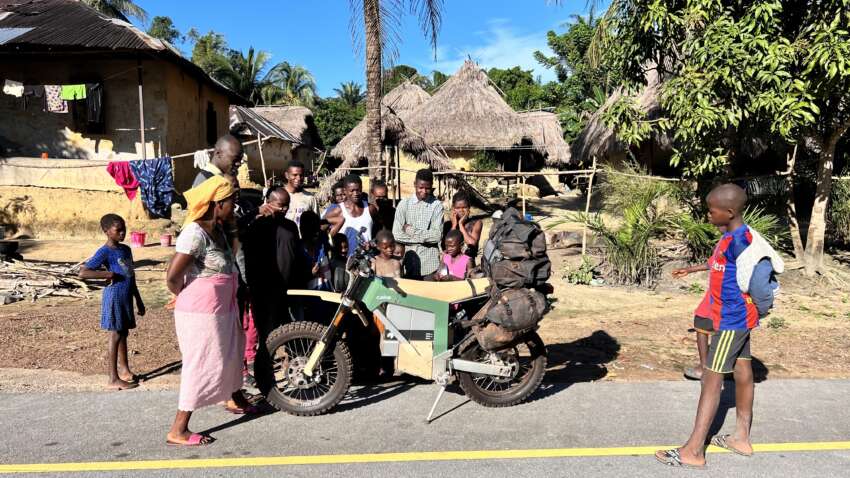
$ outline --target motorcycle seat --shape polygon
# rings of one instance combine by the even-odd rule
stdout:
[[[485,277],[486,278],[468,279],[460,281],[442,282],[424,281],[419,281],[407,279],[397,279],[398,288],[402,291],[407,294],[444,302],[457,302],[479,296],[484,294],[486,289],[489,285],[489,279]]]

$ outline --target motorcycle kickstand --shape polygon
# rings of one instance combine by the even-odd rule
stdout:
[[[433,418],[432,418],[438,404],[443,395],[446,390],[446,385],[441,385],[437,396],[434,402],[426,419],[426,424],[430,424],[432,422]]]

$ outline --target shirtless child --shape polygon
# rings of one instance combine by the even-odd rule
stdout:
[[[386,230],[378,231],[376,238],[376,243],[379,254],[373,260],[373,268],[379,277],[401,278],[401,262],[395,256],[395,248],[396,244],[394,239],[392,233]]]

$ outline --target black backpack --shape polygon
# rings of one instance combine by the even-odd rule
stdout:
[[[514,208],[508,208],[503,213],[501,218],[495,221],[483,250],[482,269],[497,289],[514,288],[535,288],[544,285],[551,275],[551,263],[547,255],[545,235],[538,224],[527,220]]]

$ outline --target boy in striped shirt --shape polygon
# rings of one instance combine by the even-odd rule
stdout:
[[[713,436],[711,443],[741,455],[750,456],[753,452],[750,440],[754,390],[754,386],[750,349],[750,331],[758,326],[760,316],[766,315],[773,301],[772,274],[782,272],[784,265],[778,255],[758,233],[744,224],[742,215],[747,201],[746,192],[735,184],[724,184],[711,191],[707,198],[710,223],[725,230],[708,263],[709,283],[705,311],[712,323],[714,332],[711,338],[702,379],[701,391],[694,428],[689,440],[682,448],[656,451],[656,459],[669,466],[705,467],[705,443],[719,404],[724,374],[734,372],[736,392],[736,429],[734,435]]]

